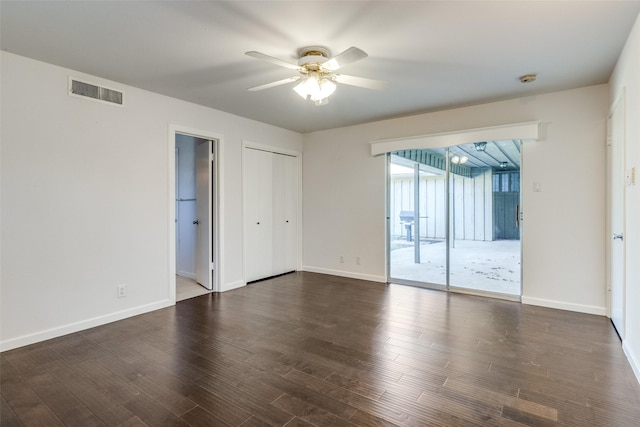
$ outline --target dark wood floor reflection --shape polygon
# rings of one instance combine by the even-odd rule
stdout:
[[[156,426],[179,425],[208,426],[351,426],[510,425],[549,426],[636,426],[640,417],[640,389],[608,318],[523,305],[517,303],[308,273],[293,273],[222,294],[211,294],[183,301],[172,307],[1,354],[1,426],[21,425],[118,426]]]

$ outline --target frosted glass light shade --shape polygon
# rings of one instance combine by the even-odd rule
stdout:
[[[327,98],[336,91],[336,85],[331,80],[324,78],[320,79],[316,76],[308,76],[292,89],[304,99],[310,99],[318,105],[327,104],[326,98]]]

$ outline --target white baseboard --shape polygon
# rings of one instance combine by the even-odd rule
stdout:
[[[245,282],[241,280],[239,281],[233,282],[221,285],[221,288],[219,292],[223,292],[239,288],[245,286],[246,286],[246,282]]]
[[[382,283],[386,283],[387,281],[386,277],[365,274],[353,272],[338,270],[334,270],[316,267],[310,266],[302,266],[302,271],[312,272],[343,277],[358,279],[376,282]]]
[[[635,375],[638,382],[640,383],[640,362],[629,347],[627,346],[626,341],[623,341],[622,347],[625,354]]]
[[[120,320],[160,309],[175,305],[169,299],[157,302],[140,306],[125,310],[77,322],[11,339],[0,341],[0,351],[6,351],[54,338],[73,333]]]
[[[606,307],[593,306],[589,305],[576,304],[552,300],[529,297],[523,295],[521,299],[523,304],[533,305],[551,308],[597,315],[606,316]]]
[[[178,271],[177,274],[179,276],[187,278],[194,280],[196,280],[196,276],[195,273],[180,271]]]

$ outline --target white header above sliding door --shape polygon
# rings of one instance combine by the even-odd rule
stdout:
[[[482,141],[516,139],[525,142],[528,140],[539,140],[539,135],[540,121],[503,125],[483,128],[464,130],[442,133],[395,139],[381,140],[371,142],[371,155],[375,156],[386,153],[400,150],[413,149],[441,148]]]

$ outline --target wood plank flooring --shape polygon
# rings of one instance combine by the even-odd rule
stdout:
[[[176,306],[0,354],[0,422],[1,426],[372,426],[635,426],[640,418],[640,387],[621,349],[620,342],[607,318],[524,305],[512,302],[307,273],[292,273],[222,294],[210,294],[180,302]]]

